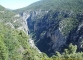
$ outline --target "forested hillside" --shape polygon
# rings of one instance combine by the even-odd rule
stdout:
[[[39,10],[41,9],[42,10],[54,10],[58,9],[61,10],[59,9],[64,10],[72,10],[77,12],[82,11],[83,11],[83,3],[82,5],[83,1],[83,0],[41,0],[39,1],[34,3],[26,7],[20,9],[14,10],[15,12],[19,13],[23,12],[27,10],[32,10],[30,11],[34,10],[32,11]],[[79,6],[79,4],[80,4],[80,5]]]
[[[6,9],[4,6],[3,8],[0,4],[0,60],[71,60],[69,59],[76,60],[82,60],[83,58],[83,0],[41,0],[39,1],[34,3],[26,7],[19,9],[11,11]]]
[[[10,11],[5,9],[4,7],[0,6],[0,60],[38,60],[42,59],[43,56],[41,52],[40,54],[35,47],[34,49],[32,46],[31,47],[29,41],[30,37],[25,33],[23,29],[19,29],[20,26],[22,26],[23,21],[21,17],[19,16],[15,16],[18,15]],[[14,22],[15,21],[17,22]]]

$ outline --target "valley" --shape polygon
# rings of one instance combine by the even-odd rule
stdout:
[[[0,49],[0,59],[3,60],[69,60],[71,57],[74,60],[78,60],[83,59],[83,3],[82,5],[83,1],[81,0],[41,0],[39,1],[34,3],[26,7],[20,9],[14,10],[8,10],[4,7],[0,6]],[[64,59],[61,59],[62,58]]]

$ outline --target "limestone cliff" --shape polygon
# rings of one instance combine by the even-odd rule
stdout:
[[[23,18],[26,21],[28,29],[29,29],[28,32],[33,39],[35,43],[36,46],[43,52],[47,53],[49,55],[53,54],[56,50],[57,51],[63,52],[64,48],[67,48],[70,43],[76,44],[78,47],[78,51],[82,51],[82,37],[83,39],[82,35],[83,35],[82,33],[83,21],[82,22],[83,18],[83,14],[82,3],[83,1],[81,0],[57,0],[59,1],[55,0],[41,0],[41,1],[34,3],[29,6],[22,9],[15,10],[21,12],[19,13]],[[80,2],[80,6],[79,4]]]

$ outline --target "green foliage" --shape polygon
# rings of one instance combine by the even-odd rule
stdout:
[[[44,58],[44,60],[63,60],[59,58],[65,58],[65,60],[68,60],[69,57],[69,59],[72,58],[77,58],[79,60],[78,58],[80,58],[80,60],[83,56],[83,52],[76,52],[77,48],[77,46],[75,45],[70,44],[67,50],[66,48],[64,51],[65,52],[61,54],[58,52],[56,52],[56,56],[54,56],[50,58],[44,53],[40,54],[38,52],[36,49],[31,47],[28,42],[29,37],[22,31],[19,31],[15,29],[13,29],[9,26],[4,25],[4,23],[11,22],[15,28],[18,28],[21,24],[18,23],[23,22],[21,20],[17,22],[17,21],[14,24],[14,20],[15,20],[19,20],[17,19],[21,17],[16,18],[14,13],[5,9],[4,7],[0,6],[0,22],[4,22],[2,23],[0,23],[0,59],[3,60],[42,60],[40,59]],[[32,11],[41,9],[42,11],[45,10],[51,10],[53,11],[54,9],[54,12],[50,12],[53,14],[57,8],[57,10],[59,10],[64,11],[62,10],[66,11],[65,10],[67,11],[72,10],[73,13],[73,11],[76,12],[83,12],[83,3],[82,5],[83,1],[81,0],[42,0],[40,1],[35,3],[30,5],[30,6],[24,8],[19,10],[19,9],[14,12],[22,13],[24,11],[28,10],[32,10]],[[77,20],[73,18],[67,18],[63,19],[60,23],[60,28],[63,35],[64,33],[64,37],[65,36],[70,33],[70,31],[78,25],[78,20]],[[49,17],[50,22],[55,20],[55,19],[52,18],[52,16]],[[56,20],[57,20],[58,20],[58,18],[62,19],[63,18],[62,15],[60,16],[58,16]],[[42,18],[41,17],[41,15],[37,16],[38,19]],[[41,38],[43,35],[43,33],[45,33],[44,31],[42,34],[41,32]],[[62,27],[64,28],[61,28]]]
[[[28,42],[29,37],[22,31],[19,31],[15,29],[13,29],[9,26],[3,25],[3,23],[0,23],[0,59],[3,60],[38,60],[36,59],[40,60],[42,58],[42,54],[39,54],[37,50],[36,49],[31,47]]]
[[[69,46],[69,50],[68,48],[70,54],[72,54],[76,53],[77,47],[77,45],[73,46],[71,43]]]
[[[57,9],[66,10],[71,10],[77,12],[81,11],[82,13],[83,11],[83,3],[82,5],[83,1],[83,0],[41,0],[39,1],[34,3],[26,7],[19,9],[18,9],[13,12],[21,13],[27,10],[31,10],[29,11],[33,10],[32,11],[41,9],[42,10],[53,10]]]
[[[61,55],[57,50],[56,52],[56,56],[61,57]]]
[[[8,52],[7,48],[4,43],[3,40],[2,42],[0,38],[0,60],[8,60]]]
[[[3,11],[5,8],[0,5],[0,11]]]
[[[0,10],[0,60],[40,60],[42,57],[42,52],[40,55],[38,52],[35,48],[31,47],[28,41],[29,37],[29,36],[26,35],[23,31],[12,28],[11,25],[12,25],[16,28],[17,28],[23,24],[23,20],[19,17],[15,17],[15,13],[12,12],[5,9],[4,7],[0,6],[1,10],[0,8],[1,12]]]
[[[67,36],[70,32],[70,31],[76,27],[79,23],[78,20],[71,18],[66,18],[61,21],[60,22],[59,26],[61,33],[65,36]]]
[[[77,48],[77,46],[72,44],[71,42],[69,46],[67,50],[66,48],[62,54],[61,54],[58,52],[56,52],[56,56],[52,56],[52,59],[58,60],[56,59],[61,60],[71,60],[69,59],[76,60],[82,60],[83,58],[82,59],[83,55],[83,52],[76,52]]]
[[[19,28],[17,27],[22,26],[23,21],[20,16],[15,16],[18,14],[13,13],[13,12],[6,9],[0,5],[0,22],[4,22],[3,23],[11,25],[15,27],[15,28]]]

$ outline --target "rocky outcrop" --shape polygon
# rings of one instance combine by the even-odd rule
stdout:
[[[80,24],[80,25],[70,32],[70,33],[67,39],[68,39],[67,44],[69,43],[73,43],[73,44],[77,45],[78,49],[77,51],[83,51],[83,23]]]
[[[47,54],[54,53],[54,51],[61,51],[61,50],[64,46],[66,42],[66,38],[62,35],[62,33],[59,29],[59,25],[60,21],[64,18],[62,17],[66,18],[70,16],[70,14],[65,12],[66,11],[57,11],[59,10],[51,11],[46,11],[40,10],[38,11],[27,11],[23,13],[23,19],[27,21],[27,25],[29,29],[28,33],[31,34],[32,34],[32,38],[33,38],[36,45],[41,51],[47,53]],[[59,15],[63,15],[65,15],[61,17],[61,19]]]
[[[79,13],[75,13],[75,12],[71,10],[72,11],[64,10],[57,10],[59,9],[53,10],[47,10],[49,11],[45,10],[43,10],[39,9],[41,10],[31,11],[31,10],[23,12],[21,15],[26,22],[28,28],[27,32],[28,30],[28,34],[30,34],[31,38],[34,40],[35,44],[41,52],[45,52],[46,54],[50,55],[55,52],[58,51],[63,52],[64,48],[68,47],[69,44],[72,43],[77,45],[78,47],[78,51],[80,51],[80,49],[83,49],[82,46],[82,37],[83,39],[82,34],[83,36],[82,31],[82,25],[83,27],[82,18],[82,12],[81,14]]]

